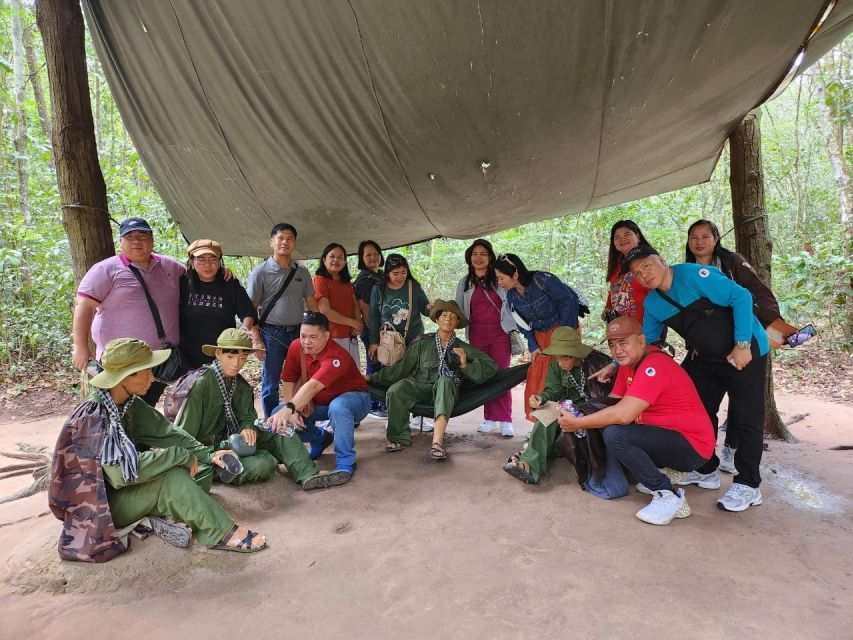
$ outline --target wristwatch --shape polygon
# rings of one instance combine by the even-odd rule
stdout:
[[[748,350],[752,347],[750,341],[737,341],[735,344],[736,347],[740,349],[744,349]]]
[[[286,402],[284,406],[285,408],[289,408],[294,415],[296,412],[296,408],[293,402]]]

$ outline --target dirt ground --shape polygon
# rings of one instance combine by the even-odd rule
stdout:
[[[0,637],[68,638],[96,632],[102,637],[235,638],[347,637],[352,638],[732,638],[813,639],[851,637],[853,451],[832,448],[853,444],[853,406],[778,393],[783,418],[806,412],[809,416],[791,426],[800,444],[771,443],[763,464],[763,505],[741,514],[722,513],[713,503],[731,481],[727,475],[719,492],[688,488],[693,516],[662,528],[643,524],[633,515],[648,499],[636,493],[610,503],[581,492],[566,461],[558,458],[540,486],[524,486],[500,470],[505,458],[521,445],[528,428],[516,417],[516,439],[475,433],[480,411],[452,420],[448,463],[437,466],[426,459],[430,436],[417,435],[414,447],[399,454],[384,454],[382,424],[369,418],[357,432],[358,471],[353,481],[341,488],[305,494],[283,475],[265,484],[239,489],[217,485],[213,493],[236,519],[267,534],[270,549],[252,556],[212,551],[196,545],[188,550],[173,548],[156,538],[133,542],[131,551],[102,566],[60,562],[55,551],[60,525],[47,511],[45,492],[0,507]],[[0,451],[14,451],[17,441],[52,448],[62,416],[0,425]],[[29,477],[0,480],[0,496],[27,486]],[[333,455],[322,456],[321,467],[333,467]]]

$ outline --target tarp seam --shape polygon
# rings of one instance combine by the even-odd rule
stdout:
[[[174,7],[173,1],[169,0],[169,4],[173,12],[178,30],[189,61],[208,109],[219,131],[223,141],[234,164],[243,179],[246,187],[261,210],[267,217],[271,224],[274,222],[272,218],[261,202],[247,178],[235,156],[232,147],[208,98],[203,84],[200,78],[196,65],[190,52],[187,43],[180,20]]]
[[[599,140],[595,170],[595,176],[592,189],[586,207],[583,209],[588,211],[596,197],[597,185],[601,164],[601,159],[603,144],[604,123],[606,114],[606,107],[607,87],[606,80],[608,72],[609,62],[609,54],[610,50],[609,45],[611,8],[611,1],[606,0],[604,10],[604,38],[603,45],[604,51],[603,55],[601,85],[601,113],[599,131]]]
[[[370,86],[389,145],[394,156],[397,162],[404,179],[414,199],[424,216],[437,233],[439,237],[443,236],[440,230],[433,222],[425,210],[415,191],[399,155],[389,131],[386,119],[376,88],[368,56],[367,55],[357,14],[350,0],[346,0],[349,6],[353,15],[357,34],[365,65],[366,71]]]

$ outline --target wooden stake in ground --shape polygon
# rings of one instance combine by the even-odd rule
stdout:
[[[736,239],[736,250],[746,257],[764,283],[771,288],[771,269],[772,243],[769,236],[765,204],[764,185],[760,141],[760,114],[753,110],[744,119],[729,138],[730,152],[730,185],[732,200],[732,210]],[[767,359],[767,382],[765,392],[764,429],[766,435],[791,442],[796,440],[779,416],[774,396],[771,355]]]
[[[106,189],[98,158],[90,100],[86,62],[83,18],[79,0],[38,0],[36,7],[37,23],[42,36],[50,89],[54,155],[62,212],[62,221],[68,238],[76,283],[96,262],[116,254],[109,219]]]

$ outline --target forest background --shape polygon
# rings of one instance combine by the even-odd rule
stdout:
[[[773,288],[786,319],[797,327],[812,322],[821,334],[808,349],[777,352],[777,383],[795,388],[821,387],[825,396],[840,400],[853,399],[848,372],[853,335],[853,277],[850,173],[853,169],[853,79],[850,74],[853,35],[796,80],[781,96],[760,108],[767,213],[773,246]],[[31,3],[13,0],[0,6],[0,291],[0,385],[8,397],[34,386],[72,387],[78,379],[70,364],[70,327],[75,288],[69,248],[62,224],[51,146],[49,94],[42,46]],[[614,221],[628,217],[638,223],[648,239],[672,262],[683,262],[687,226],[699,217],[714,220],[724,234],[732,228],[728,153],[726,148],[711,179],[705,184],[615,206],[521,226],[488,236],[497,250],[518,253],[530,268],[552,271],[583,293],[591,303],[593,317],[585,319],[586,335],[596,341],[602,338],[603,324],[599,320],[606,292],[605,274],[610,228]],[[108,190],[110,216],[117,222],[130,216],[144,216],[155,228],[155,251],[184,260],[186,243],[151,182],[122,123],[95,52],[87,40],[87,60],[99,158]],[[430,297],[452,297],[458,280],[467,272],[462,254],[471,240],[438,239],[400,249]],[[243,283],[259,258],[233,257],[226,262]],[[734,250],[734,233],[724,236],[723,243]],[[355,272],[355,258],[350,258],[350,270]],[[817,377],[828,369],[835,375]]]

